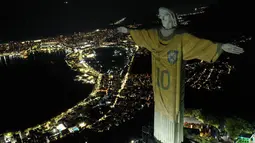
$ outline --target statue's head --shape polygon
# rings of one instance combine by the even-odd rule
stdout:
[[[177,26],[177,21],[175,13],[169,9],[164,7],[160,7],[159,10],[158,17],[161,21],[162,25],[165,29],[170,29]]]

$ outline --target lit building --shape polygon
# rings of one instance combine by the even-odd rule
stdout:
[[[203,127],[203,123],[195,118],[193,117],[184,117],[184,127],[189,128],[201,129]]]
[[[243,134],[239,135],[237,142],[240,143],[255,143],[255,134]]]

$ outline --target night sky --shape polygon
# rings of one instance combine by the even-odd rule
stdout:
[[[9,0],[1,1],[0,18],[1,16],[0,36],[0,40],[5,41],[11,40],[30,39],[36,37],[54,35],[63,33],[70,33],[80,31],[85,31],[92,28],[93,29],[104,26],[114,21],[126,16],[137,20],[152,16],[155,16],[158,7],[161,6],[172,8],[176,11],[181,13],[189,11],[196,6],[201,5],[215,4],[219,0],[159,0],[155,3],[154,1],[138,0],[140,1],[132,0],[125,1],[119,0],[108,0],[104,1],[94,0],[89,1],[81,0],[36,0],[38,1],[26,0],[17,1]],[[247,1],[239,1],[235,2],[228,0],[219,2],[224,6],[225,11],[221,13],[230,12],[237,16],[232,18],[237,20],[240,16],[238,14],[242,13],[246,15],[252,11],[247,6],[251,7],[253,5],[245,2]],[[68,5],[64,3],[68,1]]]
[[[172,0],[168,1],[164,0],[160,0],[156,3],[143,0],[138,1],[134,0],[125,1],[119,0],[108,0],[104,1],[94,0],[89,1],[81,0],[36,0],[38,1],[27,0],[15,1],[5,0],[1,2],[1,6],[0,15],[1,19],[0,40],[17,40],[42,36],[55,35],[59,33],[71,33],[75,31],[84,31],[88,29],[101,27],[106,25],[125,16],[137,19],[143,18],[147,16],[155,16],[158,6],[164,6],[173,8],[177,11],[183,12],[188,11],[196,5],[201,5],[214,3],[218,0],[192,0],[192,4],[189,0]],[[64,3],[68,1],[68,5]]]

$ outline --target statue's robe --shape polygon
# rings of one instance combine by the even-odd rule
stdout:
[[[197,59],[202,60],[208,62],[215,62],[222,53],[221,44],[215,43],[208,40],[198,38],[190,34],[176,30],[169,37],[164,37],[161,33],[159,29],[151,29],[147,30],[143,29],[144,30],[130,30],[130,34],[134,41],[138,46],[147,48],[152,54],[152,81],[154,93],[155,110],[154,115],[154,137],[158,140],[163,143],[179,143],[183,141],[183,126],[184,104],[184,89],[185,85],[184,78],[184,61],[188,60]]]

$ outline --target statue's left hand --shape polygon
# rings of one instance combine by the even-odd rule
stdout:
[[[223,44],[221,48],[222,48],[222,50],[228,53],[235,54],[242,54],[244,52],[243,48],[241,48],[232,44]]]

